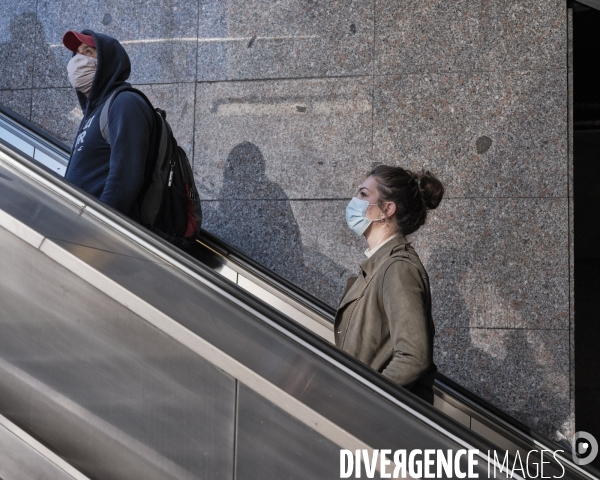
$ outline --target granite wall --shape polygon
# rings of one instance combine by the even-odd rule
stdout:
[[[541,433],[556,438],[573,433],[570,336],[571,304],[567,65],[567,8],[564,0],[341,0],[201,0],[197,1],[157,0],[0,0],[0,101],[70,144],[82,115],[64,73],[69,54],[60,43],[65,30],[89,28],[119,37],[132,58],[132,81],[168,114],[178,138],[191,157],[206,216],[204,227],[334,306],[347,276],[357,271],[366,245],[347,230],[344,220],[345,205],[374,163],[431,169],[445,182],[448,195],[425,227],[412,238],[431,277],[437,326],[436,359],[441,371]]]

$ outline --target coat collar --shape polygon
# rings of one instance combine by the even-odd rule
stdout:
[[[402,234],[398,234],[397,236],[383,245],[369,258],[360,265],[365,280],[368,281],[371,277],[386,260],[397,251],[406,250],[408,245],[411,245]]]
[[[353,285],[342,299],[338,308],[338,311],[350,303],[358,298],[364,289],[367,283],[385,261],[392,255],[400,251],[406,250],[410,244],[403,235],[399,234],[394,238],[386,243],[379,249],[368,259],[360,265],[362,275],[359,276]]]

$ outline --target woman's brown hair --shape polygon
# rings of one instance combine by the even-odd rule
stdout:
[[[437,208],[443,198],[444,192],[443,184],[429,171],[412,172],[399,167],[379,165],[372,169],[368,176],[372,176],[376,179],[380,203],[387,202],[393,202],[396,206],[396,211],[394,215],[394,219],[402,234],[407,235],[415,232],[425,223],[427,216],[427,211]]]

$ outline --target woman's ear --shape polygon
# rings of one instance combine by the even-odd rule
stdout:
[[[393,216],[396,211],[396,206],[394,202],[387,202],[382,210],[386,218],[394,217]]]

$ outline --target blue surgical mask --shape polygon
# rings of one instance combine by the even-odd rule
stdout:
[[[359,236],[363,234],[372,222],[373,220],[367,219],[366,214],[367,210],[370,205],[378,205],[376,204],[370,204],[365,200],[361,200],[353,196],[346,208],[346,221],[350,230]]]

